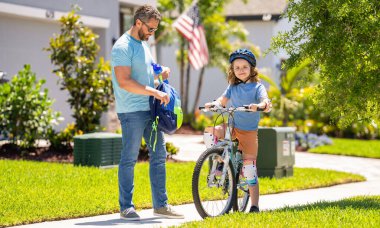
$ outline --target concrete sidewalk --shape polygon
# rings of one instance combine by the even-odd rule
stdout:
[[[330,155],[325,155],[296,152],[296,167],[311,167],[336,170],[360,174],[368,178],[365,182],[346,184],[329,187],[292,192],[268,195],[264,195],[260,197],[260,210],[270,210],[290,206],[300,205],[322,201],[333,201],[359,195],[380,195],[380,159],[372,159]],[[187,204],[185,205],[175,206],[175,209],[184,214],[186,219],[165,219],[153,216],[153,209],[143,210],[138,212],[143,220],[136,222],[129,222],[119,219],[119,213],[114,214],[82,218],[31,224],[18,227],[29,227],[33,228],[42,227],[86,227],[84,228],[101,227],[167,227],[201,219],[196,210],[194,204]],[[173,143],[180,148],[180,153],[173,158],[180,160],[187,161],[196,160],[205,149],[202,143],[202,136],[182,135],[173,135],[166,137],[166,140]]]

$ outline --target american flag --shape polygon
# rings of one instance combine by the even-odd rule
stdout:
[[[208,59],[209,57],[204,28],[200,23],[199,9],[196,3],[190,7],[190,9],[178,17],[177,20],[172,24],[182,36],[189,41],[189,48],[188,57],[190,62],[193,67],[197,70],[208,64]]]

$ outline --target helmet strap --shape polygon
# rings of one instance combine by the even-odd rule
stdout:
[[[245,85],[250,79],[251,81],[252,76],[250,76],[244,81],[243,82]]]
[[[254,77],[252,75],[250,76],[244,81],[240,79],[235,76],[237,80],[236,81],[235,85],[237,85],[241,83],[245,84],[250,80],[252,79],[250,78]]]

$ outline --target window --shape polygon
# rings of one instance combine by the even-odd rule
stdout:
[[[121,6],[120,9],[120,35],[125,33],[128,29],[129,30],[133,23],[133,18],[134,12],[132,7]]]

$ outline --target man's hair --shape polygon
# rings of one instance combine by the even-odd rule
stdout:
[[[146,23],[152,18],[159,21],[161,20],[161,15],[159,11],[154,7],[149,5],[143,5],[137,9],[134,15],[134,26],[136,23],[137,19],[139,19],[144,22]]]

